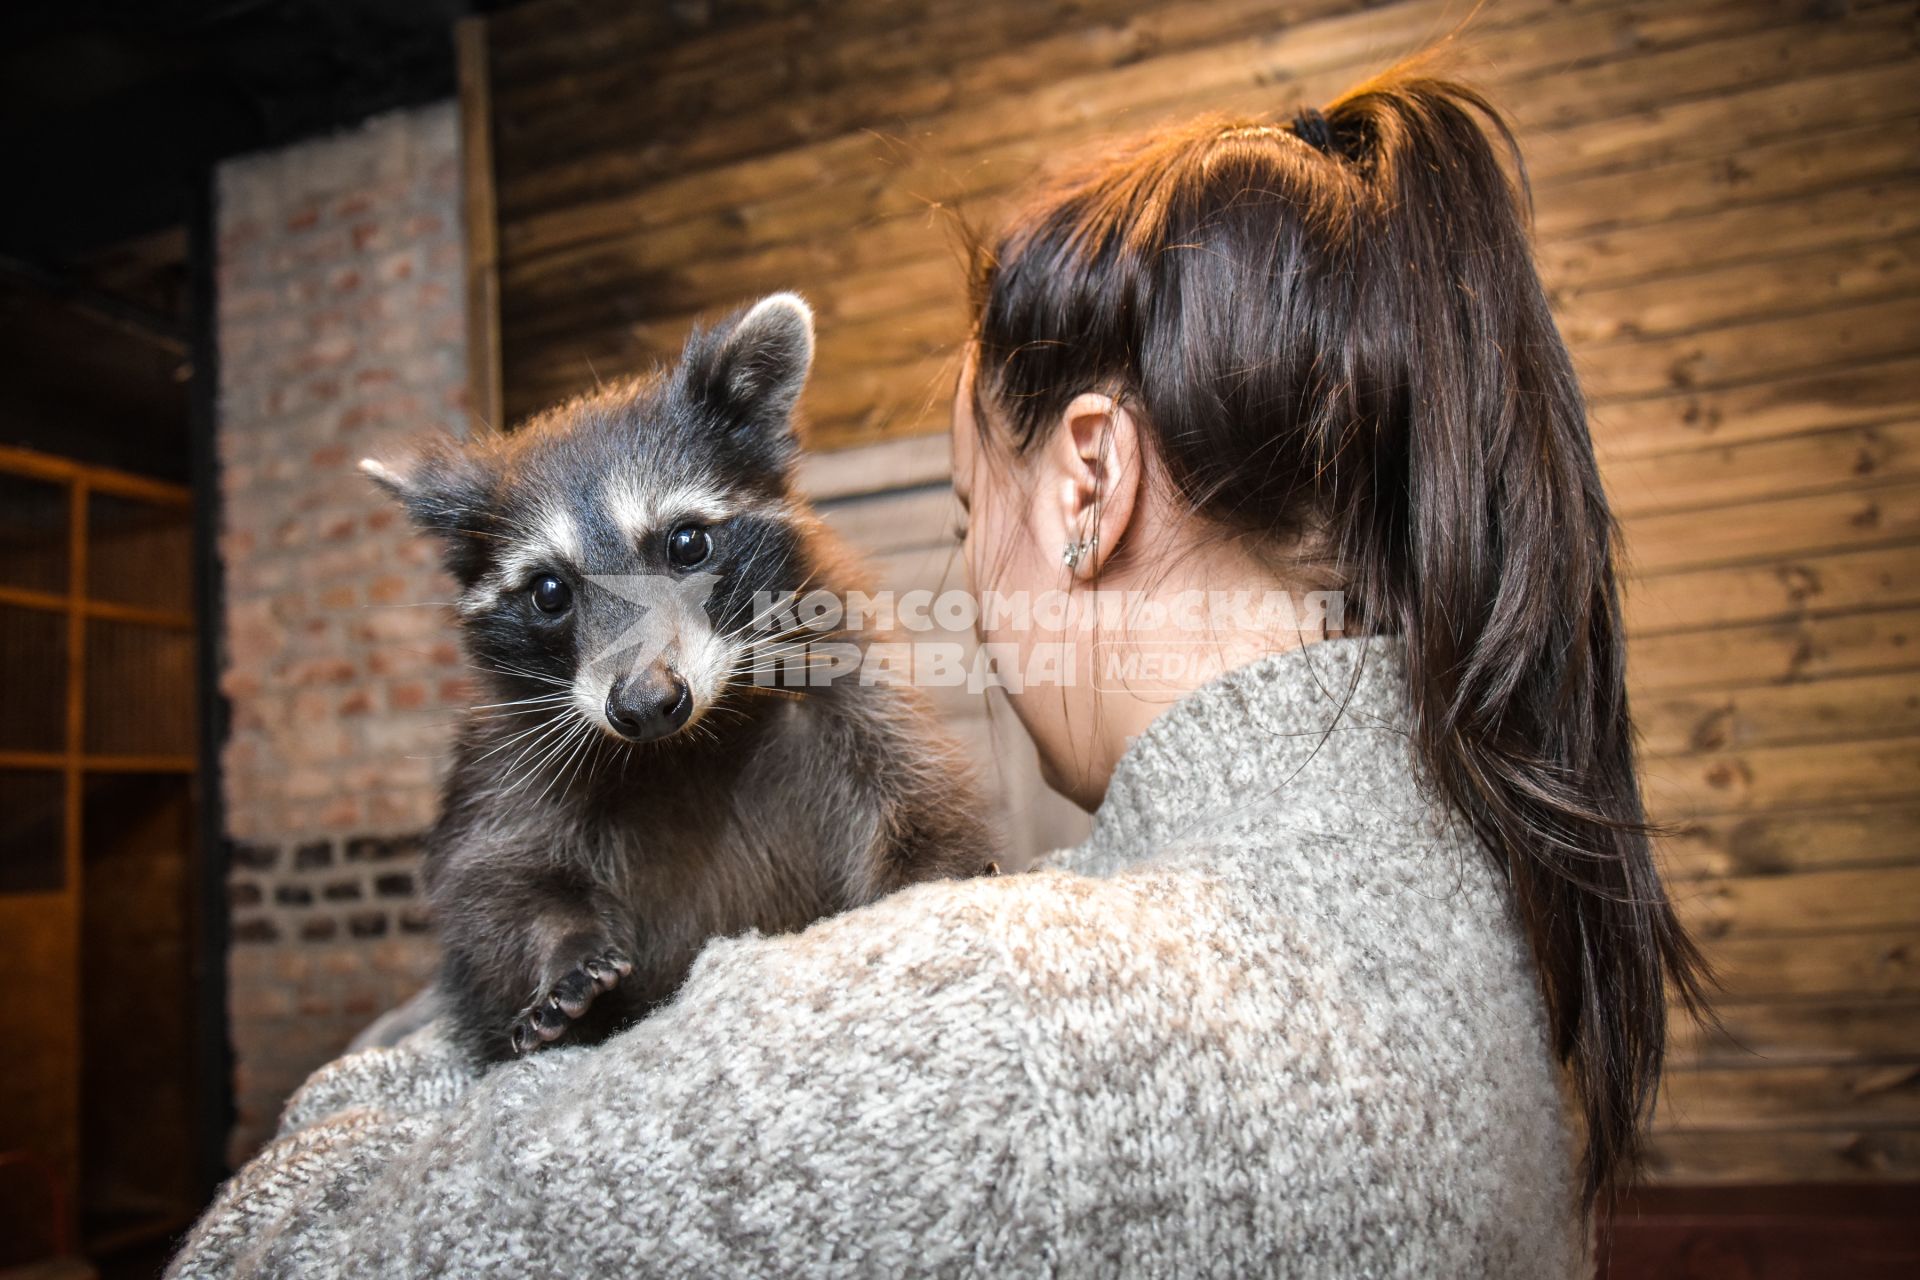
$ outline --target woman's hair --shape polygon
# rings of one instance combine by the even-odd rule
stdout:
[[[1669,984],[1689,1009],[1703,1008],[1704,964],[1662,891],[1638,790],[1614,559],[1616,532],[1591,449],[1585,402],[1529,252],[1527,184],[1511,131],[1485,97],[1457,83],[1397,70],[1284,124],[1214,119],[1150,136],[1045,190],[974,256],[975,418],[1025,451],[1050,434],[1075,394],[1094,389],[1118,396],[1141,420],[1151,454],[1179,498],[1220,530],[1280,549],[1309,547],[1345,593],[1347,627],[1404,637],[1416,750],[1432,782],[1467,820],[1504,875],[1537,964],[1556,1051],[1568,1068],[1585,1117],[1587,1203],[1628,1169],[1663,1066]]]

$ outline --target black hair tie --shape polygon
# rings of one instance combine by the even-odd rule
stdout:
[[[1320,152],[1331,155],[1334,150],[1334,140],[1331,126],[1324,114],[1317,108],[1307,107],[1300,110],[1289,123],[1289,127],[1296,136]]]

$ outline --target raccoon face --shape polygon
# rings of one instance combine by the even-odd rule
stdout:
[[[793,410],[811,363],[812,313],[797,296],[779,293],[708,332],[695,332],[673,371],[610,388],[550,411],[510,435],[466,442],[439,439],[400,464],[362,463],[363,470],[400,498],[418,525],[441,538],[460,593],[457,606],[470,656],[502,696],[507,713],[583,723],[633,743],[667,738],[697,723],[734,687],[746,682],[769,599],[803,588],[806,576],[803,509],[792,496]]]

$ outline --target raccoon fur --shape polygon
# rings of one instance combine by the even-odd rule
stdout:
[[[440,818],[429,836],[425,880],[444,954],[438,998],[460,1040],[479,1058],[496,1061],[559,1040],[590,1043],[635,1020],[673,995],[704,941],[745,931],[790,932],[918,881],[991,872],[994,853],[968,771],[915,690],[847,675],[820,683],[804,647],[820,636],[769,630],[769,600],[824,589],[840,599],[864,586],[859,569],[796,493],[794,409],[813,357],[813,315],[797,296],[777,293],[710,331],[695,331],[674,369],[574,400],[503,436],[429,441],[402,459],[361,464],[445,550],[464,642],[483,694],[458,731]],[[838,642],[864,646],[872,635],[842,632]]]

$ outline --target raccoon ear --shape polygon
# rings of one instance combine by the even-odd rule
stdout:
[[[683,360],[689,392],[701,403],[716,413],[731,430],[786,431],[811,366],[814,347],[813,312],[799,295],[785,291],[764,298],[736,320],[709,335],[697,335],[690,340]]]
[[[491,472],[469,449],[451,438],[429,440],[408,454],[386,461],[370,458],[361,460],[358,468],[380,488],[399,501],[416,527],[443,539],[447,567],[462,584],[470,584],[484,574],[489,558],[489,539],[483,536],[492,486]]]

